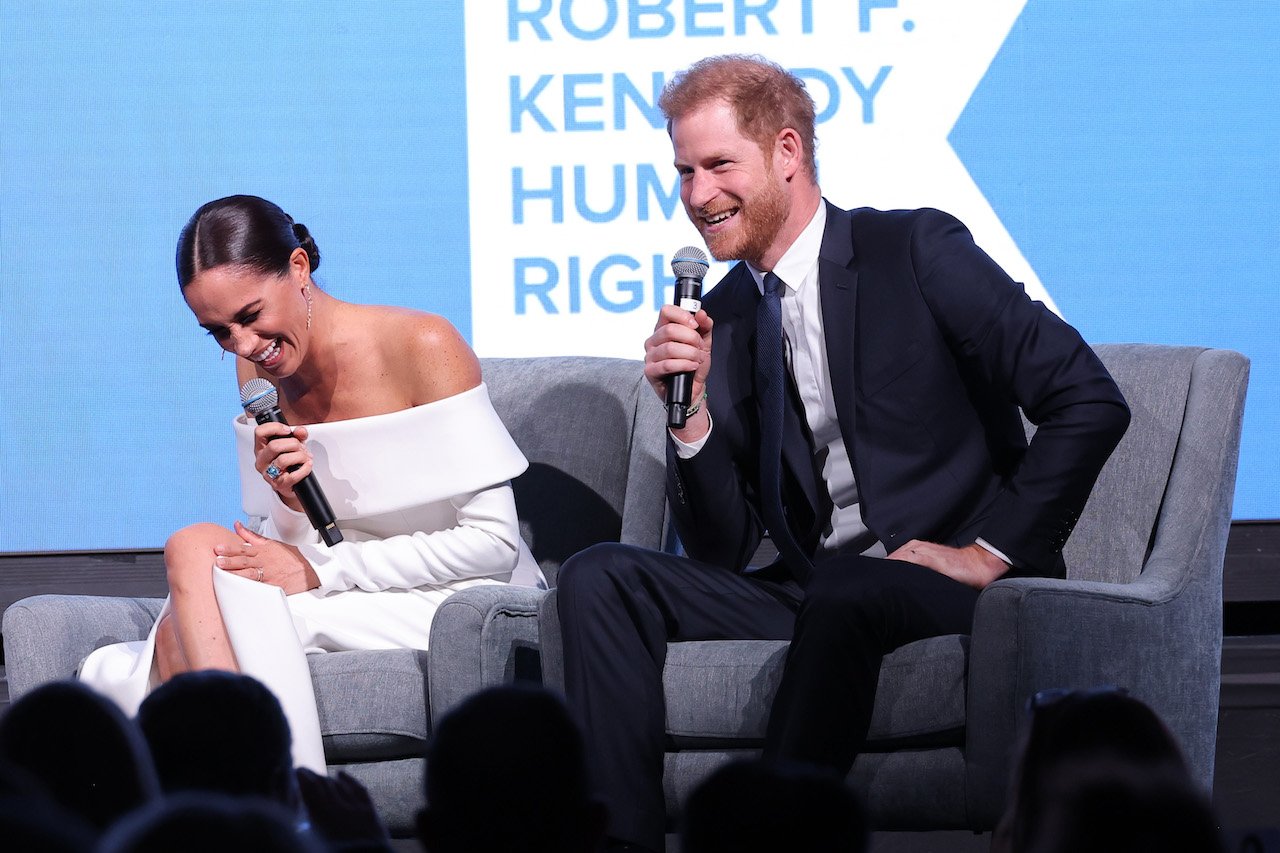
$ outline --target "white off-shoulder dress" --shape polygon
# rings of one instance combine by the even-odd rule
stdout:
[[[325,765],[315,702],[305,654],[352,649],[427,648],[431,620],[440,604],[452,593],[473,586],[498,583],[545,585],[535,560],[521,538],[510,481],[529,464],[492,408],[485,384],[454,396],[395,413],[308,426],[307,445],[313,456],[313,471],[336,515],[345,540],[332,547],[325,545],[304,514],[287,509],[253,466],[253,422],[242,415],[234,420],[244,508],[259,533],[297,546],[320,580],[318,589],[286,596],[280,588],[214,569],[214,590],[241,671],[266,683],[280,699],[292,730],[295,763],[323,773]],[[131,716],[156,682],[153,666],[155,628],[146,640],[116,644],[96,650],[81,665],[80,678],[114,699]]]

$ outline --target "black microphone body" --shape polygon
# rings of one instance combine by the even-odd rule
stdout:
[[[678,251],[670,263],[676,276],[673,304],[683,308],[695,315],[701,308],[702,281],[709,266],[705,253],[695,247],[685,247]],[[694,373],[671,374],[667,379],[666,404],[669,428],[678,429],[684,427],[691,402]]]
[[[343,541],[343,535],[337,525],[335,515],[320,486],[312,474],[308,474],[294,485],[293,489],[311,523],[326,544],[331,546]],[[269,400],[260,398],[245,404],[246,412],[254,417],[258,425],[270,422],[287,425],[287,421],[279,407],[275,405],[276,393],[272,388]],[[301,464],[289,467],[288,472],[297,471]],[[259,381],[269,388],[270,384],[260,380],[250,380]]]

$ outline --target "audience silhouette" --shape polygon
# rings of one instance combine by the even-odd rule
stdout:
[[[109,832],[98,849],[100,853],[224,853],[228,851],[277,851],[281,853],[322,853],[327,849],[321,840],[295,827],[290,812],[279,804],[260,797],[234,797],[207,791],[188,791],[169,796],[128,816]]]
[[[142,702],[137,719],[152,752],[163,789],[168,793],[188,791],[212,791],[230,795],[262,797],[305,819],[330,848],[351,852],[388,850],[387,834],[364,787],[343,772],[335,779],[292,768],[291,734],[280,703],[264,684],[248,676],[224,671],[208,670],[179,674],[158,687]]]
[[[30,850],[45,853],[77,853],[92,850],[95,842],[95,833],[85,821],[59,806],[46,795],[39,783],[25,771],[0,761],[0,848],[8,850]]]
[[[150,755],[136,727],[114,703],[77,681],[60,681],[39,686],[13,704],[0,720],[0,763],[7,763],[28,779],[54,804],[84,821],[94,833],[101,833],[123,815],[156,799],[160,792]]]
[[[1075,766],[1085,764],[1100,768],[1098,772],[1113,771],[1181,779],[1188,785],[1193,785],[1177,742],[1158,716],[1148,706],[1117,688],[1105,687],[1077,691],[1051,690],[1036,694],[1029,703],[1030,718],[1015,767],[1009,804],[993,838],[992,853],[1024,853],[1039,832],[1046,809],[1055,804],[1057,781]]]
[[[138,711],[137,722],[150,748],[162,788],[167,793],[194,790],[259,796],[291,808],[296,805],[289,726],[277,698],[261,683],[250,677],[225,671],[205,670],[177,675],[155,689],[142,703]]]
[[[1185,774],[1168,767],[1141,767],[1111,757],[1063,762],[1055,778],[1048,782],[1042,811],[1025,848],[1028,853],[1224,853],[1225,849],[1212,810],[1203,795]]]
[[[362,784],[343,772],[332,778],[292,769],[289,728],[278,701],[265,686],[248,676],[204,670],[177,676],[155,690],[142,704],[136,724],[87,686],[71,681],[46,684],[18,700],[0,720],[0,842],[6,848],[65,852],[147,853],[170,850],[390,851],[390,841]],[[1039,693],[1032,700],[1006,812],[992,840],[992,853],[1223,853],[1228,850],[1204,791],[1191,778],[1174,737],[1150,708],[1114,687]],[[590,796],[582,736],[560,700],[540,688],[514,686],[485,689],[442,718],[427,750],[426,806],[418,815],[418,840],[429,853],[582,853],[600,849],[605,825],[605,808]],[[717,769],[689,796],[681,829],[682,853],[865,851],[870,843],[866,813],[844,780],[817,768],[740,760]],[[1262,851],[1274,848],[1275,836],[1257,832],[1233,838],[1232,849]]]
[[[691,794],[686,805],[682,833],[682,853],[774,853],[779,850],[794,853],[861,853],[867,849],[869,834],[864,811],[854,794],[834,773],[816,768],[741,760],[719,768]]]
[[[576,853],[597,850],[603,835],[605,811],[588,793],[582,737],[562,703],[548,692],[529,687],[491,687],[467,700],[440,720],[429,746],[425,781],[427,805],[418,816],[418,838],[429,853]]]

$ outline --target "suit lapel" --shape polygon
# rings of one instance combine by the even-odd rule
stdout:
[[[843,439],[851,461],[856,460],[854,450],[856,402],[855,397],[855,317],[858,276],[855,264],[852,233],[852,218],[848,212],[827,203],[827,219],[819,259],[819,282],[825,341],[834,401]]]

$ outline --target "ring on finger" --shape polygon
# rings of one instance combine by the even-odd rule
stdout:
[[[266,468],[265,472],[268,478],[274,481],[282,474],[281,469],[273,463]]]
[[[259,582],[262,582],[264,578],[264,572],[263,568],[259,567],[257,569],[257,576],[256,580]]]

